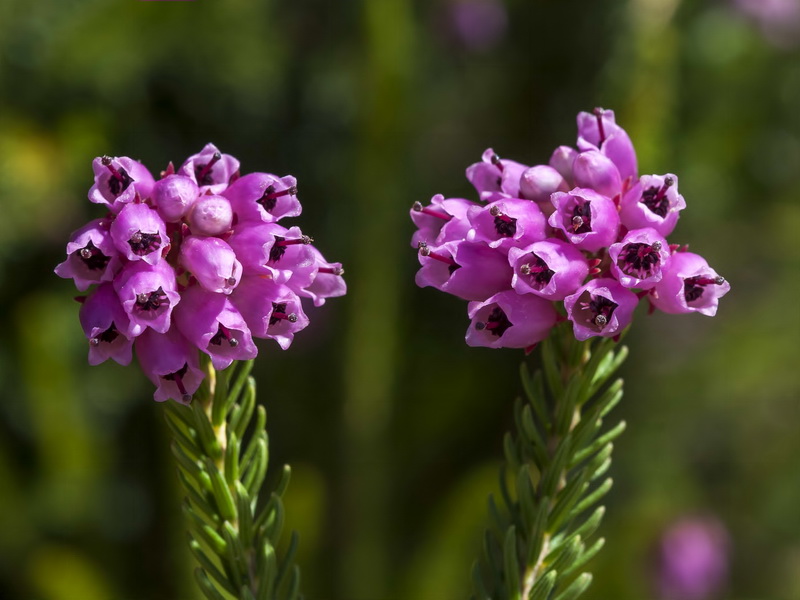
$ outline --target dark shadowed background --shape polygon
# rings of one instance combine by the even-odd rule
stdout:
[[[290,461],[294,472],[287,498],[288,527],[300,531],[304,590],[309,599],[457,600],[468,596],[469,569],[479,550],[487,495],[495,490],[503,433],[510,424],[521,353],[465,347],[466,303],[414,284],[416,259],[408,207],[437,193],[477,199],[463,172],[487,147],[526,164],[544,163],[558,144],[575,144],[575,114],[598,105],[612,109],[637,146],[641,173],[676,173],[688,205],[671,240],[688,243],[733,284],[716,318],[637,314],[624,373],[628,392],[617,413],[629,426],[615,448],[614,487],[602,531],[608,545],[590,567],[596,579],[586,599],[654,600],[654,559],[661,534],[680,518],[696,515],[721,523],[729,536],[730,578],[720,598],[787,600],[800,597],[800,307],[800,177],[800,25],[789,16],[769,14],[747,1],[613,0],[357,0],[140,2],[131,0],[1,0],[0,16],[0,598],[12,600],[196,600],[162,407],[151,401],[152,386],[136,368],[107,364],[89,368],[73,284],[52,274],[71,231],[103,211],[87,201],[93,157],[105,154],[138,157],[155,173],[212,143],[241,160],[243,170],[296,175],[305,212],[295,220],[329,259],[345,263],[349,294],[309,313],[312,322],[288,352],[263,342],[256,367],[260,401],[268,408],[272,469]]]

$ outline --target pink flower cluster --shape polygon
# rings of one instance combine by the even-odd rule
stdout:
[[[652,307],[668,313],[694,312],[714,316],[719,299],[731,286],[699,256],[667,242],[685,205],[675,174],[638,176],[636,152],[627,133],[615,123],[614,111],[600,109],[579,113],[577,149],[563,145],[555,150],[547,165],[528,166],[500,158],[489,148],[480,162],[470,166],[465,173],[480,195],[481,203],[435,195],[428,207],[415,202],[410,215],[418,229],[412,239],[422,265],[415,278],[419,287],[431,286],[469,301],[468,312],[471,323],[465,338],[471,346],[530,348],[543,339],[557,322],[568,318],[579,341],[595,336],[616,337],[627,326],[640,299],[646,298]]]
[[[54,270],[61,277],[72,278],[80,292],[96,286],[82,301],[79,320],[89,341],[89,362],[96,365],[110,358],[123,365],[130,363],[134,347],[141,368],[157,387],[153,398],[158,401],[173,399],[188,403],[203,379],[198,351],[208,354],[214,367],[221,370],[236,360],[253,359],[258,352],[252,338],[272,338],[285,350],[297,332],[309,324],[300,300],[307,297],[317,306],[346,292],[341,263],[328,263],[297,226],[286,228],[277,221],[301,214],[295,178],[262,173],[239,174],[239,161],[209,143],[200,153],[190,156],[176,172],[172,163],[157,181],[140,162],[124,157],[98,157],[93,161],[94,183],[89,192],[90,201],[107,207],[108,213],[74,232],[66,248],[67,259]]]

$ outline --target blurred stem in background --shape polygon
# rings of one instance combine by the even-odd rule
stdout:
[[[347,272],[352,291],[349,335],[346,342],[343,441],[345,467],[344,530],[340,591],[339,596],[354,599],[385,597],[390,584],[389,565],[389,517],[391,513],[388,425],[392,409],[397,343],[399,284],[397,276],[399,255],[406,244],[402,224],[406,216],[395,208],[409,203],[400,197],[404,188],[393,184],[404,175],[410,132],[408,111],[413,63],[411,5],[407,0],[387,0],[380,2],[365,0],[363,4],[364,50],[361,129],[358,140],[352,205],[344,208],[352,217],[349,234],[355,236],[358,250]]]

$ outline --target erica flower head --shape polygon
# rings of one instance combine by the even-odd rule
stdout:
[[[528,165],[500,157],[490,148],[467,171],[467,178],[477,190],[478,202],[435,195],[428,206],[415,203],[410,215],[417,228],[411,243],[418,248],[420,267],[415,280],[420,287],[430,286],[469,301],[467,344],[491,347],[529,347],[541,340],[557,320],[570,320],[575,338],[618,337],[631,322],[640,299],[665,312],[715,314],[719,300],[731,287],[698,255],[678,250],[682,245],[668,241],[687,202],[679,192],[676,174],[638,176],[637,155],[629,134],[617,123],[614,111],[599,109],[579,113],[577,147],[562,145],[553,151],[547,164]]]
[[[203,379],[199,358],[204,353],[216,368],[225,368],[234,360],[249,360],[258,353],[252,338],[274,339],[284,350],[309,322],[301,301],[319,306],[328,298],[345,294],[342,264],[327,262],[298,227],[284,227],[276,221],[301,214],[295,177],[256,173],[240,176],[239,161],[210,144],[184,161],[177,174],[171,163],[157,182],[142,164],[127,157],[99,157],[92,163],[95,178],[89,194],[90,201],[107,206],[109,214],[78,229],[67,244],[67,259],[55,268],[59,276],[72,279],[78,289],[89,293],[81,299],[80,321],[88,341],[91,365],[110,359],[126,365],[135,353],[142,369],[156,386],[155,399],[189,402]]]

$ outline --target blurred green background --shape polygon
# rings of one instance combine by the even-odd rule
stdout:
[[[478,552],[488,492],[495,491],[503,431],[510,425],[520,352],[466,348],[466,303],[412,283],[417,264],[407,209],[437,193],[476,198],[462,173],[487,147],[528,165],[546,162],[555,145],[575,143],[575,113],[598,105],[613,109],[637,146],[641,173],[677,173],[688,205],[671,240],[687,242],[733,284],[716,318],[637,314],[625,375],[628,393],[617,412],[630,426],[617,445],[601,556],[590,565],[597,577],[586,599],[655,600],[651,579],[655,550],[664,528],[684,515],[711,515],[723,522],[731,539],[731,574],[725,599],[800,599],[800,307],[800,52],[785,18],[769,25],[743,13],[727,0],[487,0],[477,8],[466,0],[350,0],[143,2],[129,0],[0,0],[0,598],[12,600],[195,600],[167,432],[149,382],[136,369],[110,364],[89,368],[71,282],[53,275],[70,231],[103,212],[87,201],[92,158],[104,154],[138,157],[155,173],[212,142],[242,161],[242,170],[296,175],[305,211],[296,221],[329,259],[344,262],[350,293],[310,313],[312,322],[287,353],[265,342],[256,365],[260,399],[268,408],[273,470],[289,461],[295,470],[288,495],[289,527],[300,531],[304,591],[309,599],[465,599],[470,565]],[[478,28],[459,21],[478,11]]]

